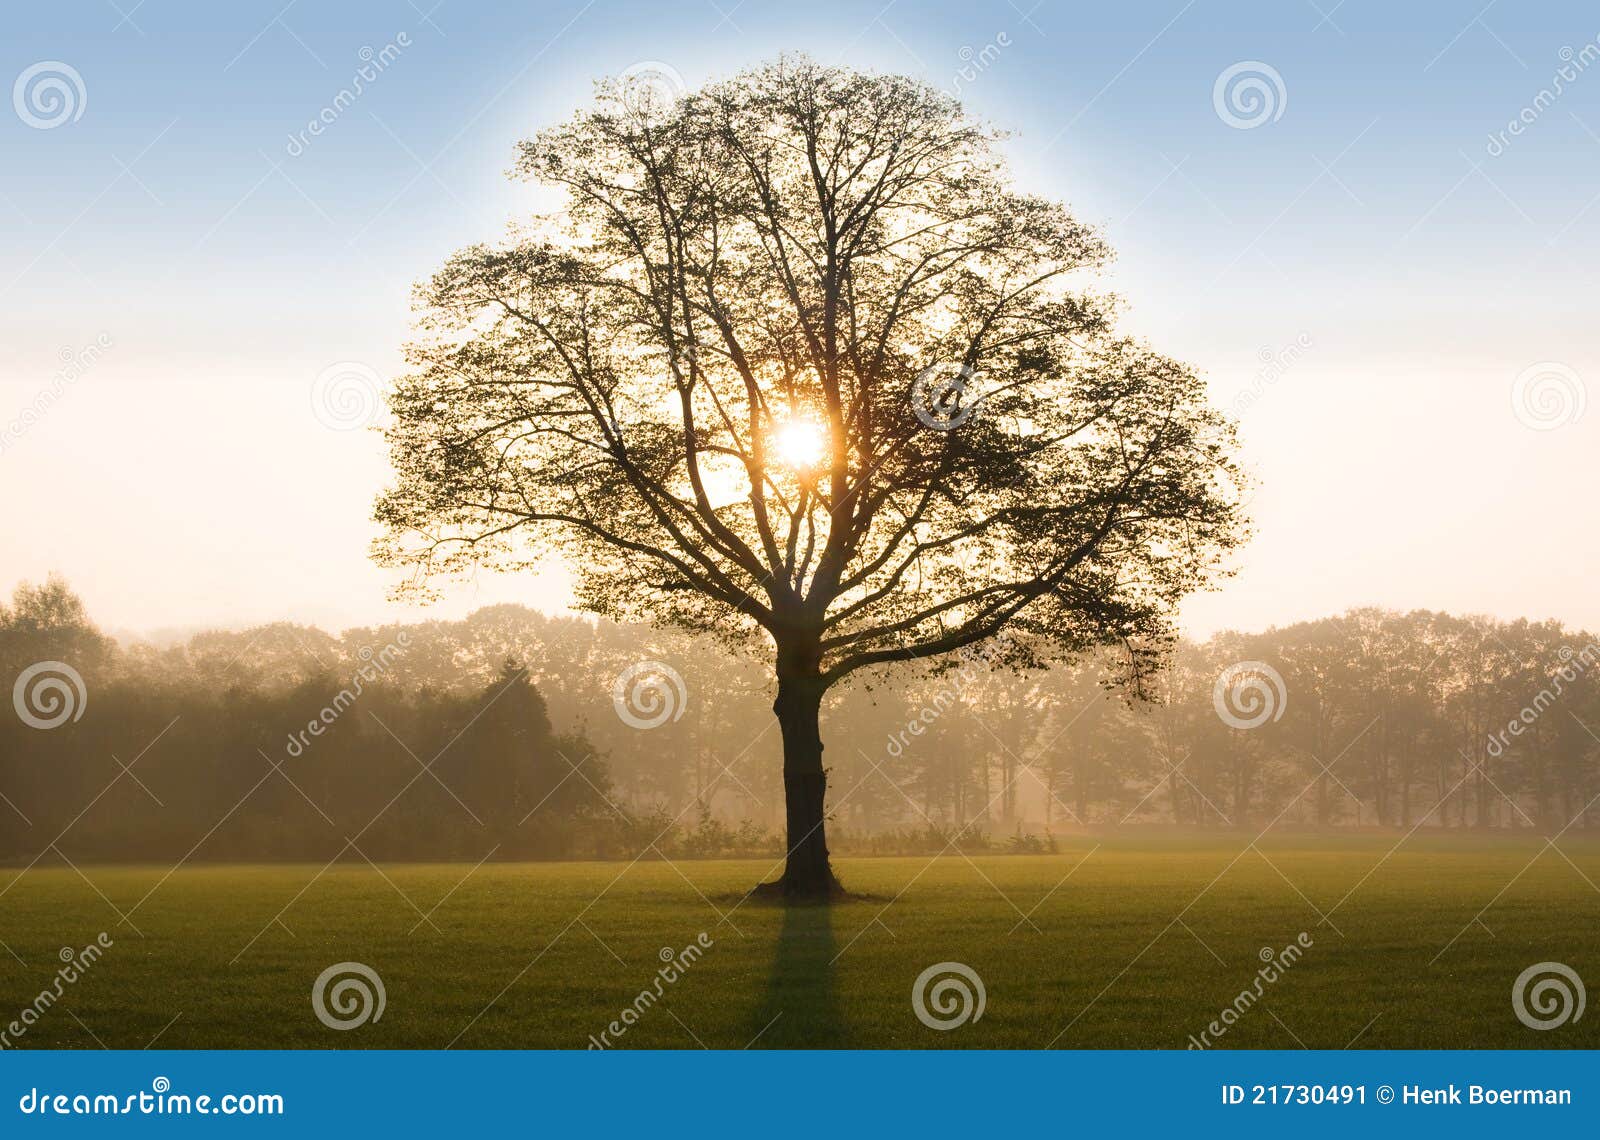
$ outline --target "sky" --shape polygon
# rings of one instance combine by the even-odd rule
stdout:
[[[1126,301],[1124,328],[1196,367],[1241,425],[1256,530],[1225,585],[1184,605],[1185,630],[1258,629],[1366,605],[1548,618],[1600,629],[1600,529],[1590,524],[1600,410],[1586,406],[1600,375],[1600,323],[1594,315],[1600,237],[1600,14],[1589,4],[1339,2],[1074,4],[562,0],[516,12],[459,0],[343,4],[86,0],[8,11],[0,59],[0,253],[0,587],[62,573],[105,629],[149,632],[292,619],[335,629],[422,612],[387,600],[392,574],[368,562],[372,501],[388,477],[371,394],[397,371],[410,324],[410,288],[457,247],[498,237],[509,221],[550,205],[536,189],[507,179],[515,142],[586,103],[596,78],[640,69],[694,86],[786,52],[927,80],[1000,129],[1018,181],[1100,227],[1119,255],[1106,283]],[[556,566],[541,575],[481,576],[430,609],[440,617],[507,600],[558,611],[569,602],[567,577]],[[372,78],[348,105],[335,100],[365,63]]]

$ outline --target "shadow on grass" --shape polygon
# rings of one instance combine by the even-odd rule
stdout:
[[[749,1031],[755,1048],[827,1047],[844,1045],[846,1034],[836,990],[834,959],[838,952],[833,931],[833,907],[822,905],[786,907],[768,985]]]

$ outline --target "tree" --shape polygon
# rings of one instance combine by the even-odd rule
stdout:
[[[529,670],[520,660],[507,656],[494,680],[463,708],[465,722],[444,766],[448,782],[461,803],[493,840],[501,856],[548,856],[571,848],[568,834],[578,820],[606,810],[609,779],[604,765],[580,736],[560,737],[553,730],[545,698],[530,679]]]
[[[1087,287],[1109,255],[1100,237],[1057,204],[1012,188],[993,133],[965,117],[956,101],[915,81],[784,59],[670,100],[643,86],[601,82],[595,106],[521,144],[514,172],[565,194],[565,208],[454,256],[418,291],[419,331],[391,400],[394,485],[378,501],[379,561],[412,568],[414,583],[483,563],[524,567],[555,550],[576,568],[578,603],[599,614],[715,632],[732,644],[764,643],[775,672],[789,840],[785,872],[768,890],[794,899],[837,892],[826,848],[820,707],[826,691],[865,668],[908,662],[949,663],[951,654],[1010,629],[996,651],[1005,665],[1031,667],[1113,643],[1144,655],[1167,634],[1176,601],[1205,583],[1241,536],[1231,424],[1207,405],[1202,381],[1188,368],[1114,332],[1110,302]]]
[[[52,575],[42,584],[19,583],[14,589],[10,608],[0,601],[0,672],[11,678],[20,670],[39,661],[53,658],[67,660],[82,672],[101,666],[112,650],[113,644],[91,621],[81,599],[59,575]]]

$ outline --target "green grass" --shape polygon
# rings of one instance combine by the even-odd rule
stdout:
[[[1304,930],[1315,944],[1221,1040],[1222,1047],[1407,1047],[1600,1047],[1600,1011],[1546,1033],[1524,1028],[1511,1011],[1511,983],[1528,964],[1555,959],[1600,985],[1600,848],[1588,841],[1486,840],[1412,838],[1386,860],[1395,837],[1278,837],[1240,853],[1245,836],[1075,842],[1057,856],[839,860],[846,885],[877,899],[794,911],[738,899],[771,865],[762,861],[413,866],[243,866],[157,868],[97,867],[59,868],[1,872],[0,1029],[54,979],[58,951],[107,932],[115,944],[17,1043],[20,1047],[143,1047],[159,1034],[158,1047],[582,1047],[655,979],[661,947],[684,947],[704,931],[715,943],[621,1039],[620,1047],[766,1046],[1180,1048],[1254,982],[1262,947],[1282,948]],[[388,990],[384,1017],[347,1033],[328,1030],[312,1015],[310,988],[323,967],[350,959],[375,967]],[[958,960],[978,971],[988,991],[983,1018],[948,1033],[925,1028],[911,1012],[912,982],[927,965]]]

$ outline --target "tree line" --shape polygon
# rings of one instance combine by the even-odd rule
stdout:
[[[64,582],[20,586],[0,614],[0,658],[14,703],[0,730],[0,859],[27,860],[483,859],[781,854],[784,800],[768,667],[703,637],[495,605],[465,619],[352,629],[338,636],[291,623],[199,634],[166,646],[102,634]],[[1018,674],[982,653],[945,661],[937,674],[911,666],[831,695],[825,739],[835,851],[1046,850],[1065,832],[1116,827],[1521,829],[1546,833],[1594,826],[1600,781],[1600,646],[1591,634],[1552,623],[1362,609],[1270,630],[1176,643],[1153,674],[1105,652],[1071,666]]]

